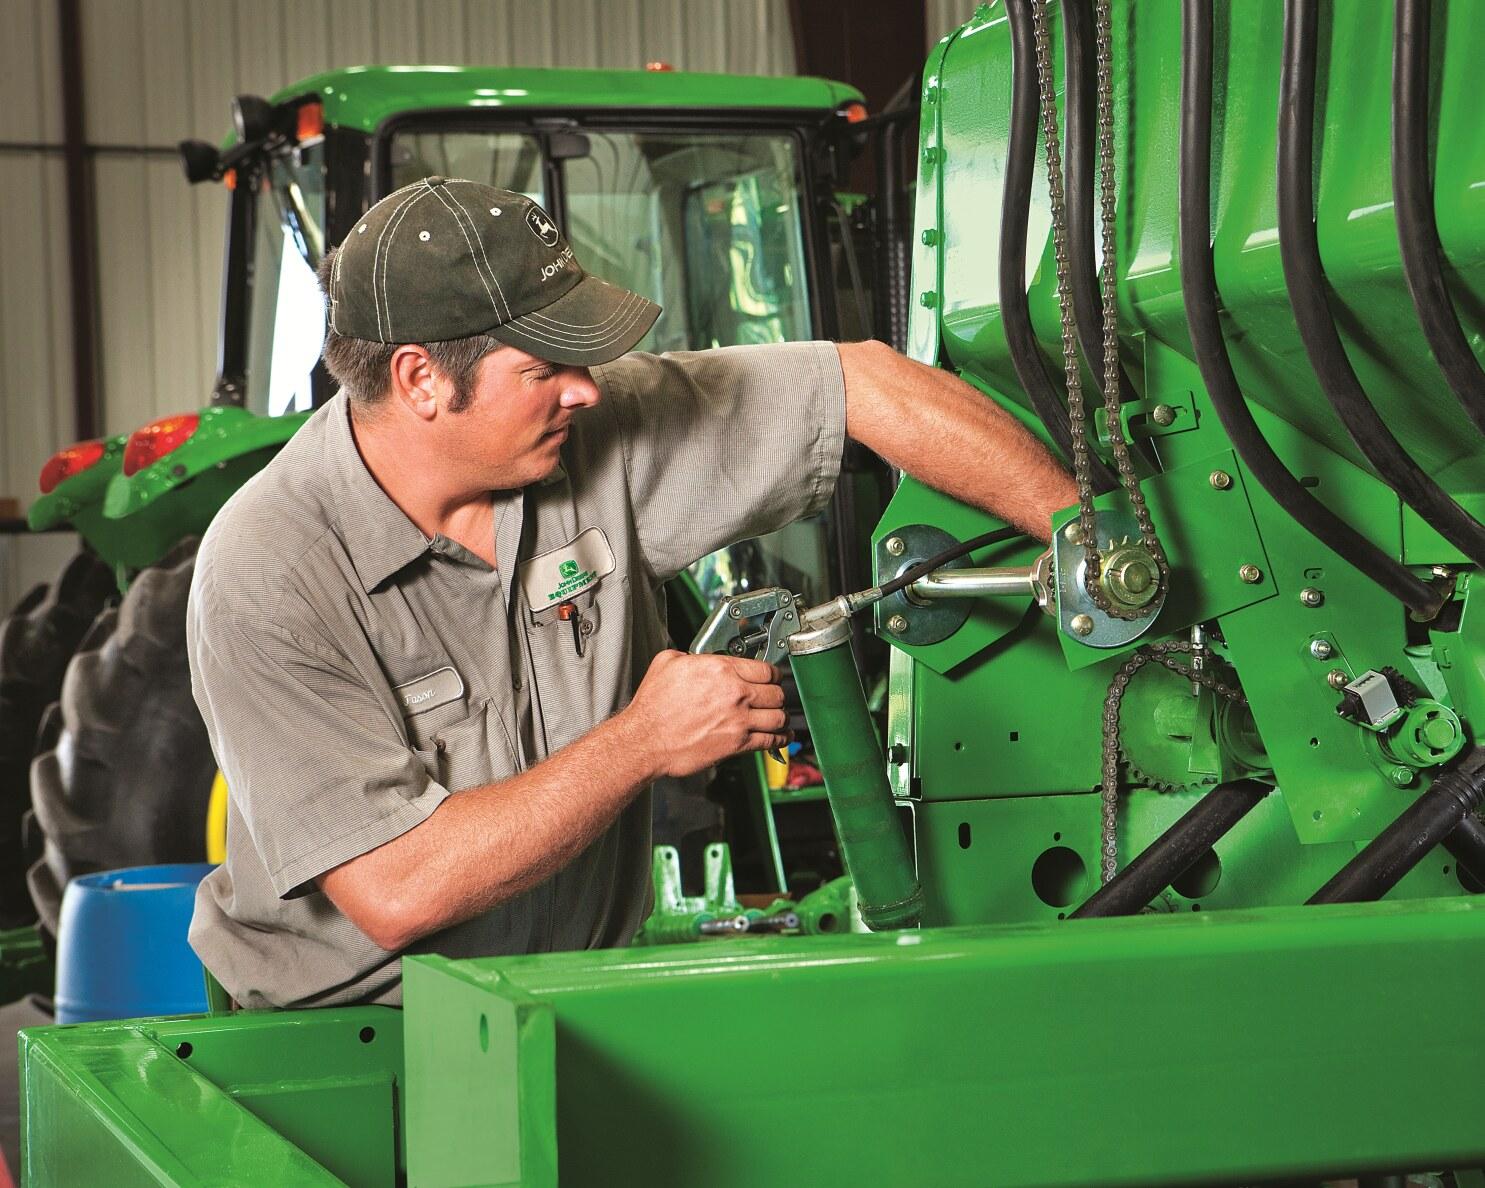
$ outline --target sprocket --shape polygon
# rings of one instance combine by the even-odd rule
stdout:
[[[1192,695],[1190,680],[1159,664],[1147,664],[1134,674],[1123,695],[1120,714],[1120,751],[1130,782],[1166,792],[1191,791],[1216,784],[1218,775],[1189,770],[1194,732],[1210,729],[1198,714],[1199,699]]]

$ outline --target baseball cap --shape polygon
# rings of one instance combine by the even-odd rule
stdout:
[[[448,340],[484,334],[543,359],[563,365],[590,366],[610,361],[632,349],[649,330],[661,311],[659,306],[639,295],[585,273],[550,215],[525,195],[471,181],[431,176],[398,190],[376,203],[357,223],[341,245],[332,266],[329,289],[330,324],[339,335],[392,344]]]

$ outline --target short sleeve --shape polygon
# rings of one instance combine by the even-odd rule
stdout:
[[[213,604],[199,584],[191,596],[187,627],[193,692],[231,796],[278,897],[294,896],[319,875],[389,841],[424,821],[449,792],[431,777],[417,753],[409,748],[383,700],[335,649],[276,623],[233,614],[231,608]]]
[[[663,581],[719,547],[776,530],[825,506],[839,472],[845,433],[845,393],[838,353],[831,342],[752,345],[659,356],[634,353],[594,372],[611,406],[619,429],[638,536],[649,569]]]

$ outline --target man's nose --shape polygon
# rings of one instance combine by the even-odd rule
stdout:
[[[597,385],[587,368],[574,367],[566,369],[560,401],[562,407],[572,409],[596,406],[602,398]]]

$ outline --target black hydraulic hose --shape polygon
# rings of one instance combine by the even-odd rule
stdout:
[[[1064,460],[1072,460],[1071,438],[1065,401],[1040,349],[1031,322],[1025,282],[1027,239],[1040,107],[1032,16],[1028,5],[1034,0],[1005,0],[1012,45],[1012,91],[999,249],[999,295],[1001,316],[1014,369],[1035,410]],[[1096,457],[1092,461],[1094,487],[1111,491],[1117,483],[1104,465]]]
[[[1212,78],[1212,0],[1183,0],[1182,96],[1179,180],[1179,251],[1182,292],[1193,351],[1215,411],[1243,464],[1275,501],[1310,534],[1402,602],[1421,620],[1435,616],[1443,600],[1436,591],[1360,534],[1306,490],[1275,453],[1254,420],[1238,384],[1223,337],[1218,312],[1218,296],[1212,252],[1210,186]]]
[[[1475,426],[1485,433],[1485,375],[1463,332],[1444,280],[1444,257],[1437,229],[1428,149],[1430,0],[1395,0],[1392,92],[1391,161],[1395,208],[1404,275],[1423,332],[1448,385]]]
[[[1477,563],[1485,566],[1485,527],[1469,515],[1406,453],[1369,401],[1345,353],[1329,303],[1315,225],[1312,167],[1319,0],[1285,0],[1283,61],[1281,70],[1277,174],[1278,229],[1283,271],[1299,335],[1325,395],[1354,442],[1382,478],[1441,535]]]
[[[1064,0],[1062,11],[1064,39],[1065,117],[1065,180],[1070,276],[1079,343],[1098,391],[1102,392],[1104,372],[1101,297],[1098,274],[1095,265],[1094,207],[1096,144],[1096,44],[1091,0]],[[1136,394],[1121,362],[1119,370],[1120,402],[1133,400]]]
[[[1306,902],[1313,904],[1368,901],[1381,898],[1485,801],[1485,751],[1474,751],[1466,762],[1438,776],[1431,787]]]
[[[1479,884],[1485,885],[1485,825],[1471,813],[1464,817],[1459,826],[1444,839],[1444,844],[1460,868],[1466,872]]]
[[[1137,914],[1193,865],[1271,792],[1270,786],[1254,780],[1240,780],[1211,789],[1157,839],[1075,911],[1069,918],[1111,917]]]
[[[880,586],[874,601],[887,597],[947,564],[980,549],[999,542],[1025,537],[1025,533],[1015,528],[1007,527],[988,532],[975,537],[968,541],[949,547],[906,570],[902,574]]]

